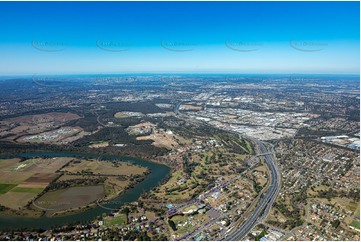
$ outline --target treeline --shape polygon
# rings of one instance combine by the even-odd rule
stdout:
[[[94,134],[92,135],[85,136],[82,138],[71,143],[75,146],[88,146],[89,144],[101,141],[110,140],[110,145],[117,144],[117,143],[126,144],[143,145],[150,144],[154,141],[150,140],[146,140],[142,141],[136,140],[136,136],[131,136],[125,131],[123,127],[107,127],[100,130]]]
[[[292,229],[296,227],[301,226],[304,222],[303,218],[302,220],[301,217],[300,210],[298,207],[294,206],[292,211],[289,211],[286,206],[286,205],[278,203],[275,203],[274,206],[279,211],[288,218],[284,223],[278,224],[277,225],[285,229],[285,228]]]
[[[163,148],[156,147],[150,144],[142,145],[130,145],[123,147],[116,147],[114,146],[95,149],[83,146],[76,147],[70,144],[55,145],[43,144],[20,144],[14,143],[0,142],[0,154],[7,154],[16,157],[16,153],[21,153],[41,151],[66,152],[84,153],[98,155],[104,155],[102,154],[113,155],[126,156],[137,157],[141,158],[148,159],[154,158],[165,154],[169,151],[167,149]]]
[[[46,192],[49,191],[53,191],[71,187],[78,186],[89,186],[103,184],[106,179],[106,177],[91,177],[87,176],[86,178],[80,178],[68,180],[59,181],[53,182],[48,185],[44,191]]]
[[[360,199],[360,189],[352,189],[349,191],[348,192],[340,190],[335,190],[331,188],[327,189],[329,190],[320,190],[318,193],[317,197],[328,199],[330,202],[331,198],[338,197],[342,197],[349,198],[355,201],[359,201]]]

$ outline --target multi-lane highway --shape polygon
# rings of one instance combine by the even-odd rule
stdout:
[[[271,174],[271,181],[269,186],[265,193],[261,195],[260,199],[254,210],[248,218],[241,225],[237,227],[236,226],[221,240],[240,240],[251,231],[253,227],[264,220],[268,214],[280,190],[281,186],[281,177],[278,168],[275,155],[274,148],[272,144],[249,137],[242,135],[246,138],[250,140],[255,144],[258,156],[262,155],[263,156]],[[182,103],[181,101],[175,105],[174,112],[178,115],[180,115],[179,108]]]
[[[265,161],[270,171],[271,175],[271,182],[268,189],[261,197],[256,207],[252,213],[241,226],[235,228],[222,240],[240,240],[251,231],[252,228],[260,222],[264,220],[268,213],[271,207],[279,192],[281,185],[281,180],[276,161],[275,160],[275,155],[273,151],[273,147],[271,144],[250,138],[257,146],[260,153],[264,154]]]

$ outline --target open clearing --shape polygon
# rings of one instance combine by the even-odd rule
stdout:
[[[16,192],[8,191],[7,193],[0,195],[0,204],[6,207],[17,210],[22,208],[25,206],[34,199],[37,195],[36,193],[30,192]]]
[[[139,136],[135,139],[140,140],[151,140],[155,141],[151,144],[157,147],[163,147],[169,149],[173,149],[174,147],[178,147],[179,143],[178,145],[177,138],[178,140],[181,138],[175,136],[171,131],[165,131],[161,130],[153,129],[153,133],[149,135],[145,136]]]
[[[50,130],[52,131],[43,132],[38,134],[22,136],[21,138],[15,140],[18,142],[22,143],[26,142],[31,143],[39,143],[56,144],[60,143],[64,144],[75,140],[74,137],[77,136],[77,140],[78,139],[88,134],[87,132],[83,132],[83,129],[79,127],[69,127],[65,126],[58,129]],[[81,133],[84,135],[79,135]]]
[[[99,148],[108,147],[109,145],[109,141],[99,141],[101,142],[97,142],[92,144],[87,147],[91,148]]]
[[[267,183],[268,181],[267,174],[268,170],[266,166],[263,164],[260,166],[259,166],[256,168],[255,169],[254,173],[253,173],[257,182],[258,182],[260,186],[264,187]]]
[[[125,214],[120,214],[116,216],[105,220],[104,222],[106,226],[122,225],[127,223],[127,218]]]
[[[200,106],[197,106],[189,104],[182,104],[181,106],[180,104],[179,110],[193,110],[198,111],[204,109]]]
[[[175,233],[178,237],[190,232],[192,232],[196,227],[200,226],[206,222],[210,219],[208,215],[204,214],[198,214],[190,216],[184,215],[176,215],[171,218],[171,220],[175,223],[177,230]]]
[[[114,115],[115,118],[119,118],[119,119],[123,118],[138,117],[144,116],[144,114],[140,112],[133,112],[127,111],[123,111],[121,112],[116,112]]]
[[[38,194],[43,191],[43,188],[37,188],[27,187],[29,188],[25,187],[15,187],[15,188],[10,191],[13,192],[18,192],[29,193],[33,193]]]
[[[118,177],[110,177],[105,181],[104,188],[105,186],[106,195],[107,193],[106,199],[110,199],[113,198],[126,189],[126,187],[130,184],[130,180],[128,179],[121,179]]]
[[[102,185],[96,185],[98,186],[93,186],[73,187],[59,190],[51,192],[48,192],[36,200],[33,205],[36,209],[43,210],[53,213],[61,211],[65,211],[69,209],[81,207],[85,206],[96,201],[101,198],[105,195],[104,189]]]
[[[0,159],[0,170],[5,170],[3,169],[7,170],[10,167],[15,166],[15,164],[17,164],[22,160],[18,158],[14,158],[12,159]]]

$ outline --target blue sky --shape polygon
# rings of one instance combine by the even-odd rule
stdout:
[[[131,73],[135,72],[146,73],[303,73],[359,73],[359,28],[359,2],[196,2],[51,2],[0,2],[0,75],[19,74],[54,74]]]

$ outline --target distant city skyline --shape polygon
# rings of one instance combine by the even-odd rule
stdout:
[[[67,74],[175,73],[276,74],[298,73],[313,74],[359,74],[360,59],[359,2],[51,2],[0,2],[0,16],[2,37],[0,39],[0,75]]]

